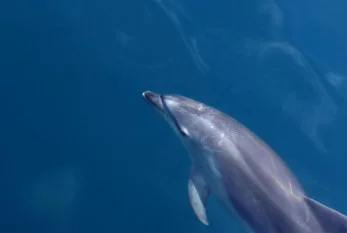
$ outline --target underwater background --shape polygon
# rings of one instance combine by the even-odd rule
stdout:
[[[342,0],[329,1],[317,0],[222,0],[216,1],[198,0],[86,0],[34,1],[15,0],[0,2],[0,233],[28,232],[42,233],[107,232],[213,233],[244,232],[239,223],[229,215],[214,197],[208,200],[207,213],[211,226],[206,228],[196,219],[189,205],[186,187],[190,164],[187,153],[165,122],[141,99],[141,93],[146,90],[184,95],[210,105],[227,113],[247,126],[275,149],[292,170],[310,196],[326,205],[347,214],[347,117],[347,27],[346,2]]]

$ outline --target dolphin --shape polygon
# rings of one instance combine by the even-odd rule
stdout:
[[[210,194],[214,194],[226,207],[232,213],[242,221],[247,229],[259,233],[347,233],[347,217],[340,213],[307,196],[296,178],[274,150],[256,135],[235,119],[212,107],[184,96],[172,94],[161,95],[150,91],[142,92],[143,98],[163,116],[178,136],[188,151],[191,163],[192,163],[187,185],[189,201],[193,211],[200,222],[205,225],[209,225],[205,208],[205,203]]]

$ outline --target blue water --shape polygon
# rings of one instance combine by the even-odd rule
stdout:
[[[76,0],[46,1],[3,1],[0,5],[0,159],[0,232],[71,233],[145,232],[176,233],[214,232],[218,233],[241,232],[238,224],[213,197],[206,204],[211,227],[205,227],[197,221],[188,203],[186,186],[190,165],[186,151],[165,123],[141,98],[141,92],[147,90],[185,95],[213,106],[233,116],[250,128],[277,151],[296,175],[309,195],[327,205],[347,214],[346,156],[347,120],[347,53],[346,2],[342,0],[330,1],[314,0],[257,0],[199,1],[195,0],[89,1]]]

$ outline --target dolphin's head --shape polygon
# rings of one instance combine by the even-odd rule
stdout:
[[[200,140],[203,133],[205,126],[204,116],[206,116],[206,112],[207,106],[203,104],[183,96],[177,95],[162,95],[149,91],[145,91],[142,95],[147,102],[153,107],[168,121],[170,125],[178,135],[184,142],[195,141]]]

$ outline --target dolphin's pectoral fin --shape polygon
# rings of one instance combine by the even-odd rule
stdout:
[[[347,233],[347,216],[344,215],[337,211],[326,206],[319,202],[313,199],[305,196],[305,200],[308,204],[321,224],[324,229],[328,232],[339,233]]]
[[[188,183],[188,194],[190,203],[193,210],[195,214],[199,220],[201,222],[205,225],[209,225],[207,218],[205,207],[205,202],[209,195],[210,191],[210,190],[205,181],[203,177],[193,168],[192,167]]]

